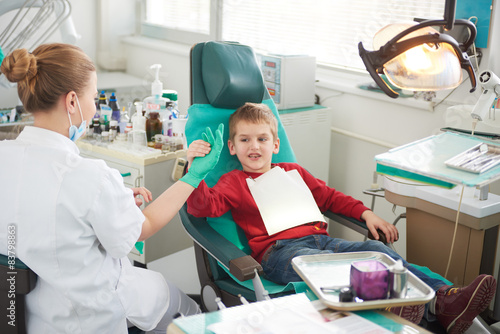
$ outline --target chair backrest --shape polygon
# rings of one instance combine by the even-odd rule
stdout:
[[[25,295],[29,293],[36,286],[37,275],[20,260],[12,256],[11,257],[0,254],[0,305],[2,321],[0,321],[0,332],[5,334],[26,333],[25,312]]]

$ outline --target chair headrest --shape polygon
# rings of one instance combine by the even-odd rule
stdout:
[[[254,52],[250,47],[236,43],[228,42],[207,42],[204,47],[201,60],[202,66],[202,77],[208,101],[213,106],[218,108],[235,109],[247,102],[251,102],[258,103],[262,102],[266,89]]]

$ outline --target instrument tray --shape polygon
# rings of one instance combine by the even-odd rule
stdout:
[[[362,301],[358,299],[351,302],[339,302],[339,287],[350,285],[350,271],[352,262],[370,260],[377,260],[383,263],[389,267],[397,262],[384,253],[376,252],[349,252],[344,253],[309,255],[300,256],[293,258],[292,263],[294,269],[324,304],[330,308],[337,310],[351,311],[423,304],[427,303],[434,297],[435,293],[431,288],[409,271],[408,272],[408,290],[405,298],[396,298]]]

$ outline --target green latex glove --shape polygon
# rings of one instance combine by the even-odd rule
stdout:
[[[142,241],[138,242],[135,243],[135,247],[139,252],[141,254],[143,254],[144,242]]]
[[[196,188],[199,184],[216,165],[219,159],[222,149],[224,145],[223,140],[224,124],[221,123],[215,133],[215,138],[210,128],[206,127],[206,132],[202,134],[204,140],[211,145],[211,149],[210,153],[203,157],[196,157],[191,165],[187,174],[183,176],[180,180],[191,185]]]

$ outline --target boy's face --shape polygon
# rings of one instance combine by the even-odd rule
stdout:
[[[241,121],[236,124],[234,143],[229,139],[228,144],[229,150],[231,155],[236,155],[243,167],[243,170],[247,172],[260,173],[265,173],[271,169],[271,162],[273,154],[279,153],[279,139],[274,140],[269,124],[263,123],[250,123],[245,121]]]

